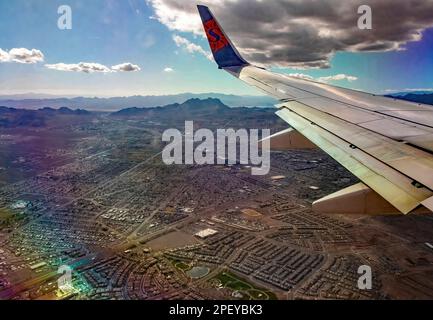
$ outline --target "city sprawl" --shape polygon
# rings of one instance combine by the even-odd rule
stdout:
[[[221,128],[270,128],[274,133],[287,127],[270,108],[228,108],[216,99],[194,100],[161,108],[127,109],[113,113],[44,109],[23,114],[15,109],[2,109],[0,132],[0,299],[229,299],[244,300],[291,299],[364,299],[433,298],[433,254],[432,221],[430,216],[381,217],[326,215],[312,213],[312,201],[358,182],[351,174],[319,149],[271,152],[271,169],[267,176],[253,176],[248,165],[165,165],[160,156],[164,146],[160,136],[168,128],[183,128],[185,121],[193,120],[198,127],[214,130]],[[74,290],[64,293],[58,286],[58,268],[64,265],[71,266]],[[358,268],[362,265],[372,266],[373,284],[371,291],[358,288]]]

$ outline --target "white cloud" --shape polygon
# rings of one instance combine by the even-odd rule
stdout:
[[[155,12],[155,18],[163,24],[167,26],[170,30],[174,30],[182,32],[193,32],[199,36],[202,29],[201,21],[196,13],[194,16],[194,9],[197,13],[196,4],[192,1],[177,1],[155,0],[150,0]],[[220,1],[214,0],[215,3]]]
[[[358,80],[358,78],[357,77],[343,74],[337,74],[337,75],[322,77],[316,79],[320,82],[341,81],[344,80],[351,82]]]
[[[174,72],[174,69],[170,67],[166,67],[164,70],[164,72],[170,73]]]
[[[13,48],[8,52],[0,49],[0,62],[13,62],[25,64],[33,64],[44,61],[44,57],[43,53],[39,50],[35,49],[30,50],[25,48]]]
[[[139,66],[131,63],[124,63],[118,65],[112,66],[112,70],[120,72],[133,72],[140,71],[141,69]]]
[[[387,89],[383,91],[386,93],[391,93],[408,92],[433,92],[433,88],[406,88],[402,89]]]
[[[132,72],[141,70],[139,66],[131,63],[125,63],[113,66],[111,69],[104,65],[97,63],[81,62],[77,64],[67,64],[63,63],[51,64],[47,64],[45,65],[48,69],[60,71],[71,72],[97,73],[103,73],[126,72]]]
[[[260,0],[200,0],[202,4],[209,5],[227,33],[245,58],[253,63],[279,67],[304,68],[330,68],[330,61],[337,51],[353,52],[384,52],[404,49],[408,42],[421,40],[423,30],[433,26],[433,0],[414,1],[400,0],[369,0],[368,4],[372,9],[374,17],[374,30],[359,30],[357,23],[359,16],[356,10],[363,1],[357,0],[323,0],[319,1],[285,0],[264,1]],[[195,35],[205,36],[195,2],[182,0],[148,0],[155,10],[155,18],[171,30],[181,32],[189,32]]]
[[[293,73],[289,74],[289,76],[301,79],[308,80],[313,80],[315,79],[311,76],[305,74],[299,73]]]
[[[188,52],[192,54],[197,53],[204,55],[209,60],[213,61],[213,58],[211,53],[205,50],[200,46],[196,44],[193,43],[187,39],[178,35],[173,35],[173,39],[175,43],[178,47],[183,48]]]
[[[103,65],[98,63],[93,63],[81,62],[77,64],[67,64],[63,63],[51,64],[46,64],[45,66],[49,69],[60,71],[73,72],[96,73],[108,73],[112,72],[112,70],[106,66]]]
[[[81,71],[79,66],[77,65],[79,64],[70,64],[59,63],[55,64],[45,64],[45,67],[52,70],[73,72],[71,71],[77,72]]]
[[[9,61],[9,53],[5,51],[3,51],[0,47],[0,62],[5,62]]]
[[[345,80],[351,82],[358,80],[358,78],[357,77],[343,74],[339,74],[330,76],[315,78],[309,75],[301,73],[290,73],[289,76],[305,80],[314,80],[320,82],[325,82],[325,83],[333,81],[341,81]]]

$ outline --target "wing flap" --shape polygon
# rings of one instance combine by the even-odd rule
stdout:
[[[430,198],[422,202],[423,205],[427,208],[433,212],[433,197]]]
[[[259,142],[270,140],[270,149],[274,151],[285,151],[295,149],[315,149],[316,147],[311,141],[307,139],[294,129],[290,128],[272,135]]]
[[[298,131],[327,153],[362,181],[403,213],[407,214],[415,209],[425,200],[433,195],[432,192],[424,188],[418,189],[412,185],[412,180],[358,148],[354,149],[351,144],[318,125],[314,123],[310,120],[287,108],[285,103],[283,108],[277,112],[277,115],[287,122]],[[291,102],[289,107],[291,107],[298,102]]]
[[[416,149],[403,143],[396,141],[361,127],[314,109],[301,103],[293,101],[283,105],[300,115],[324,128],[337,136],[342,137],[352,145],[362,150],[370,155],[405,175],[408,176],[432,190],[433,190],[433,161],[431,155],[421,150]]]
[[[316,213],[333,214],[356,214],[379,215],[395,215],[401,213],[387,201],[363,183],[358,183],[358,184],[351,186],[327,196],[313,203],[313,209]]]

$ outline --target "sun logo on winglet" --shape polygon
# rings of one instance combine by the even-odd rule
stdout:
[[[206,34],[208,38],[211,48],[212,52],[216,53],[225,47],[229,44],[228,41],[213,18],[205,23],[205,26]]]

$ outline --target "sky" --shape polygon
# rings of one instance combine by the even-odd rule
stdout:
[[[164,95],[188,92],[197,93],[213,92],[243,95],[258,95],[262,93],[218,69],[210,56],[209,49],[195,6],[197,2],[186,0],[0,0],[0,96],[32,92],[66,96],[101,96]],[[309,1],[291,0],[203,0],[213,11],[220,23],[243,56],[252,63],[295,76],[310,78],[336,85],[376,93],[387,93],[392,91],[433,90],[433,0],[381,0],[362,1],[352,0],[313,0]],[[359,30],[357,8],[365,2],[372,8],[372,30]],[[61,30],[58,26],[59,15],[58,8],[64,4],[71,8],[72,30]]]

